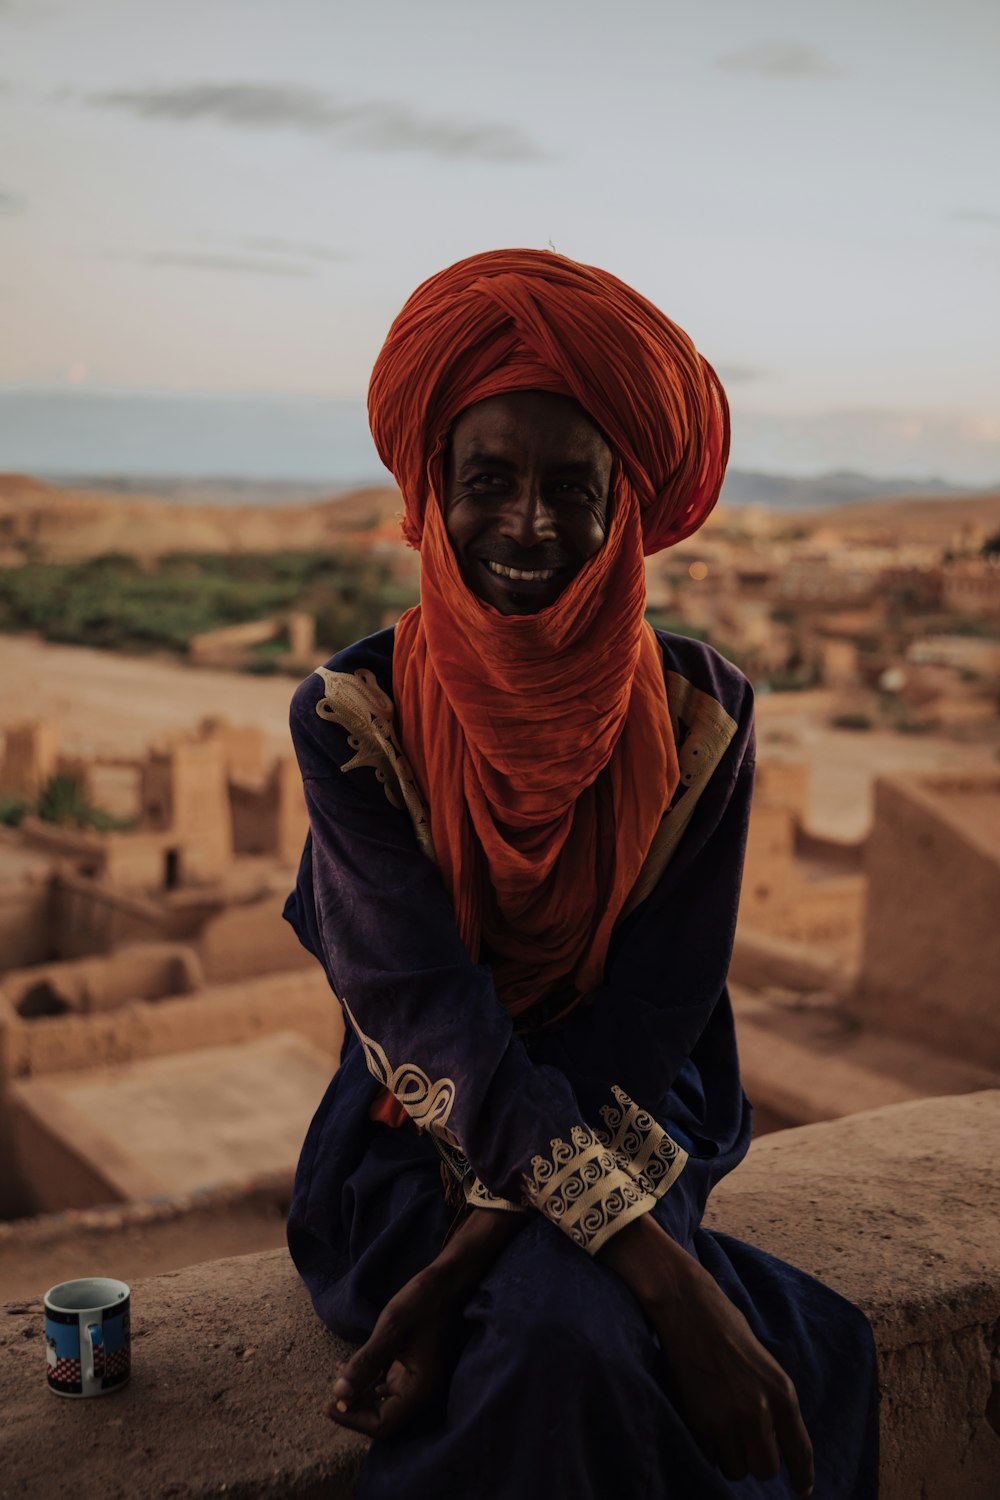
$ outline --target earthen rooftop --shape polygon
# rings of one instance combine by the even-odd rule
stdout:
[[[283,1032],[249,1042],[152,1059],[116,1068],[103,1068],[29,1080],[12,1086],[19,1112],[31,1117],[34,1137],[45,1136],[71,1170],[75,1158],[104,1179],[118,1200],[192,1191],[203,1187],[242,1182],[270,1172],[292,1171],[311,1117],[336,1065],[330,1056],[297,1033]]]

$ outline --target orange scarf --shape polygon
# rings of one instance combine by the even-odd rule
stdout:
[[[516,1015],[543,1001],[561,1015],[601,980],[610,936],[679,779],[660,651],[645,616],[643,555],[695,530],[717,499],[728,451],[728,410],[715,375],[676,326],[616,278],[546,252],[500,251],[463,261],[418,288],[395,322],[374,370],[368,399],[373,435],[404,496],[406,538],[422,552],[421,602],[396,627],[393,674],[400,738],[428,804],[434,850],[469,955],[490,961],[504,1007]],[[490,396],[517,389],[544,389],[573,397],[604,433],[616,456],[607,540],[550,607],[536,614],[503,616],[467,590],[447,537],[442,510],[445,444],[460,411]]]

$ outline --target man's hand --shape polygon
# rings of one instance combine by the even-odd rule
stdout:
[[[408,1282],[383,1310],[369,1339],[338,1370],[331,1400],[325,1408],[326,1415],[343,1426],[377,1439],[395,1432],[442,1394],[454,1367],[462,1305],[453,1300],[433,1265]]]
[[[630,1286],[657,1332],[670,1375],[671,1396],[707,1456],[717,1464],[726,1479],[737,1480],[750,1474],[762,1480],[777,1477],[783,1456],[796,1492],[811,1495],[814,1482],[812,1447],[799,1410],[798,1399],[790,1379],[754,1336],[746,1320],[698,1263],[681,1249],[648,1214],[616,1234],[598,1254]]]
[[[461,1315],[465,1300],[525,1221],[521,1214],[470,1209],[433,1263],[403,1286],[382,1311],[369,1338],[339,1370],[325,1414],[339,1424],[377,1439],[395,1432],[441,1394],[452,1374],[460,1340]]]

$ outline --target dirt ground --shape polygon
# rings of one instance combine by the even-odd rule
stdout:
[[[266,731],[272,753],[289,749],[286,714],[295,683],[286,677],[261,678],[239,673],[191,667],[171,659],[126,656],[79,647],[46,643],[31,637],[0,636],[0,729],[28,718],[52,718],[64,725],[64,744],[85,755],[139,753],[150,743],[215,715],[235,724],[258,724]],[[998,768],[1000,719],[991,735],[975,742],[962,742],[934,734],[907,736],[879,729],[862,732],[830,728],[828,721],[834,709],[832,696],[822,691],[760,695],[758,699],[759,759],[808,760],[811,768],[811,825],[816,832],[850,841],[862,837],[870,824],[873,782],[878,775],[901,771],[974,771]]]
[[[266,731],[272,753],[291,749],[287,726],[289,702],[296,685],[288,676],[262,677],[186,665],[165,657],[133,657],[82,647],[46,643],[32,636],[0,636],[0,729],[30,719],[50,719],[62,724],[65,747],[83,755],[130,755],[142,752],[150,742],[198,725],[203,718],[220,717],[235,725],[257,724]]]
[[[860,840],[868,831],[872,817],[874,781],[881,775],[904,772],[936,772],[963,773],[1000,770],[1000,718],[982,739],[963,741],[932,733],[909,735],[881,729],[854,731],[830,727],[829,719],[842,705],[842,699],[823,691],[762,694],[757,699],[758,754],[760,760],[808,761],[810,768],[810,827],[816,833],[847,841]]]
[[[71,1230],[62,1224],[65,1215],[51,1220],[52,1230],[48,1236],[0,1238],[0,1302],[36,1297],[58,1282],[86,1275],[112,1275],[130,1283],[141,1277],[173,1271],[180,1267],[230,1256],[283,1248],[286,1242],[284,1205],[255,1202],[223,1204],[185,1214],[168,1221],[145,1224],[124,1213],[117,1221],[113,1209],[95,1216],[94,1228],[82,1221]]]

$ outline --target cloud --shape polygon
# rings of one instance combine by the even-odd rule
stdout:
[[[1000,424],[993,410],[984,406],[976,410],[890,409],[846,409],[809,413],[759,412],[739,406],[734,412],[733,455],[738,467],[798,474],[812,474],[849,469],[880,477],[910,476],[920,480],[947,476],[949,481],[996,488],[1000,482]]]
[[[133,253],[109,252],[104,258],[157,267],[176,268],[221,272],[257,274],[297,278],[312,277],[317,273],[312,267],[293,264],[281,264],[274,261],[246,256],[206,253],[172,252],[152,251]]]
[[[22,195],[0,188],[0,216],[9,216],[23,211],[27,201]]]
[[[991,227],[1000,227],[1000,212],[986,210],[970,209],[956,211],[949,215],[950,220],[957,222],[980,225]]]
[[[354,258],[349,253],[332,247],[310,243],[297,242],[268,237],[248,237],[239,242],[249,250],[266,254],[275,254],[333,263],[343,263]]]
[[[716,372],[723,384],[736,384],[748,382],[768,377],[770,372],[760,367],[739,364],[719,365]]]
[[[471,158],[499,162],[525,161],[538,158],[544,153],[520,131],[505,124],[456,120],[422,114],[405,105],[383,101],[349,102],[319,90],[298,85],[254,82],[231,82],[105,91],[86,96],[92,106],[127,112],[140,118],[184,124],[215,123],[238,129],[287,129],[340,138],[349,146],[374,152],[417,151],[447,159]]]
[[[813,47],[789,41],[773,41],[760,43],[718,57],[718,66],[725,71],[744,72],[770,78],[799,78],[842,74],[844,70],[824,54]]]
[[[42,0],[0,0],[0,18],[7,18],[19,23],[31,24],[51,20],[58,13],[53,6],[42,3]]]

